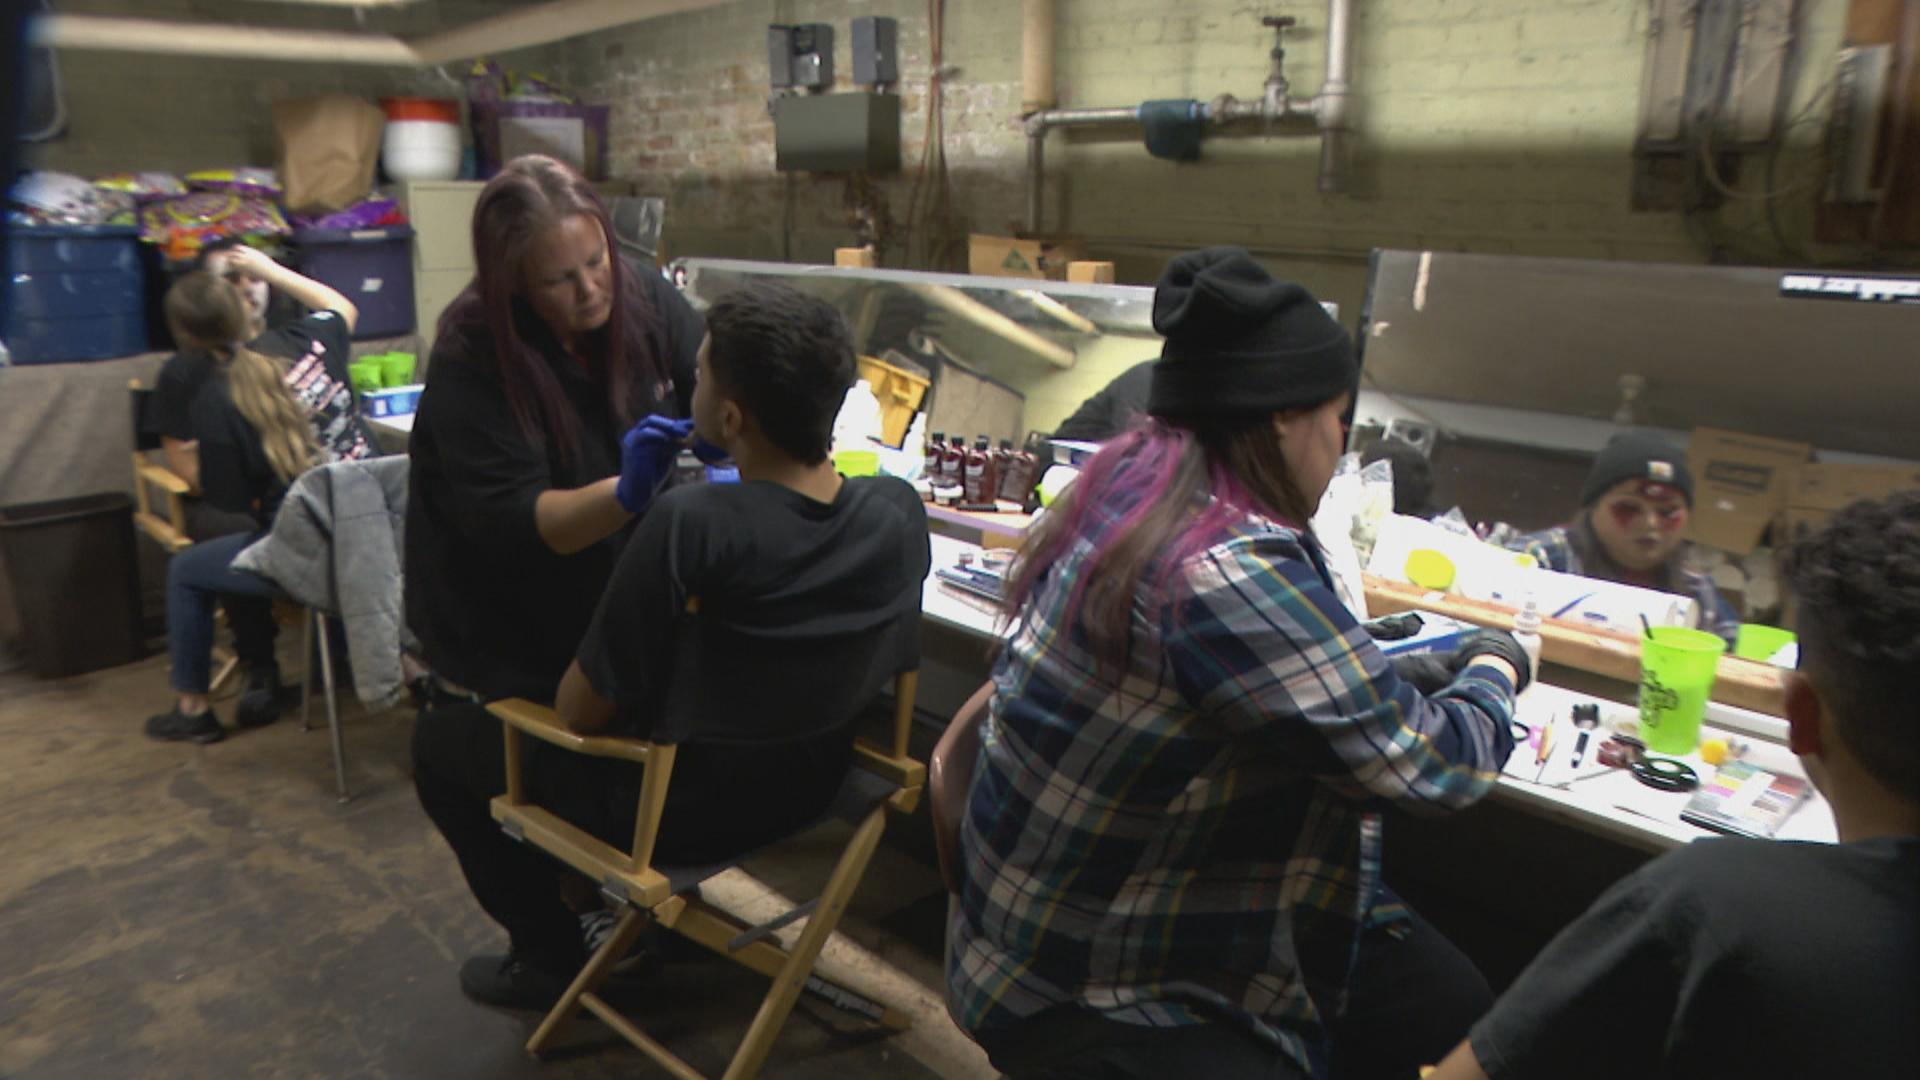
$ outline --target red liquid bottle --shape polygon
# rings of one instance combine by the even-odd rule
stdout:
[[[1024,505],[1036,481],[1036,458],[1030,452],[1012,449],[1010,442],[1006,442],[1006,465],[1001,478],[998,498]]]
[[[987,437],[981,434],[965,455],[964,463],[963,500],[971,504],[983,504],[992,502],[995,494],[992,458]]]
[[[962,486],[964,475],[965,449],[963,436],[954,435],[941,452],[939,478],[943,485],[954,487]]]

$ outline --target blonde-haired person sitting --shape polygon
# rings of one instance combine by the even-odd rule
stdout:
[[[212,354],[217,368],[212,382],[192,402],[192,420],[199,451],[199,480],[206,500],[219,508],[252,516],[258,528],[196,544],[171,558],[167,590],[167,623],[174,708],[148,719],[145,730],[151,738],[209,743],[225,737],[208,701],[215,603],[222,596],[270,598],[277,590],[267,579],[232,569],[233,559],[266,530],[293,479],[318,464],[375,456],[349,382],[350,334],[358,314],[351,303],[334,292],[337,304],[302,321],[311,325],[302,354],[287,361],[271,358],[247,346],[250,324],[246,303],[236,286],[204,270],[183,275],[166,294],[165,311],[176,340]],[[273,721],[278,709],[270,703],[264,708],[245,705],[236,712],[236,724],[248,728]]]

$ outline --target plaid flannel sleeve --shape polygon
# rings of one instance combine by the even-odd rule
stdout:
[[[1181,578],[1185,593],[1163,631],[1174,679],[1203,715],[1233,731],[1269,740],[1276,751],[1351,799],[1394,803],[1415,810],[1463,808],[1489,792],[1512,749],[1513,689],[1503,675],[1488,666],[1471,666],[1446,690],[1426,698],[1396,676],[1386,659],[1306,560],[1296,538],[1281,533],[1237,537],[1188,560]]]

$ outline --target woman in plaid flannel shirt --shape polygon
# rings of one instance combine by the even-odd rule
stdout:
[[[1491,1001],[1485,981],[1458,950],[1381,887],[1379,806],[1438,812],[1462,808],[1488,792],[1511,749],[1512,700],[1528,666],[1507,634],[1481,636],[1450,658],[1444,687],[1403,681],[1336,597],[1307,524],[1341,454],[1357,368],[1348,336],[1302,287],[1273,279],[1242,250],[1220,247],[1175,258],[1155,294],[1154,325],[1167,339],[1154,373],[1149,416],[1104,448],[1029,539],[1009,584],[1013,629],[997,665],[960,837],[965,879],[950,933],[949,1005],[958,1022],[1014,1077],[1164,1076],[1176,1068],[1207,1076],[1395,1076],[1446,1053]]]

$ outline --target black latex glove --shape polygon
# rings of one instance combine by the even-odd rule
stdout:
[[[1449,657],[1431,653],[1423,653],[1390,657],[1388,662],[1400,679],[1410,685],[1423,696],[1434,694],[1452,684],[1456,676],[1449,663]]]
[[[1395,641],[1416,635],[1425,623],[1417,612],[1406,612],[1397,615],[1389,616],[1361,623],[1362,628],[1376,641]]]
[[[1516,694],[1527,688],[1531,680],[1530,664],[1527,655],[1515,638],[1504,630],[1480,629],[1465,636],[1450,658],[1449,669],[1456,675],[1465,670],[1476,657],[1491,656],[1505,661],[1513,667],[1517,677]]]

